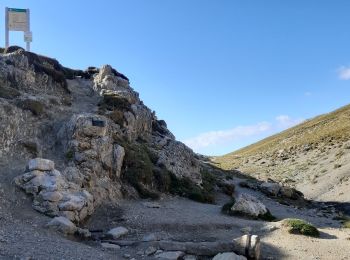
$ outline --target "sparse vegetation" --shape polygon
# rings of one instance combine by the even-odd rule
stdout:
[[[288,232],[292,234],[297,234],[314,237],[319,237],[320,234],[319,233],[318,229],[311,224],[304,221],[305,220],[297,219],[287,219],[283,221],[283,226],[286,227]]]
[[[271,155],[280,150],[292,151],[298,149],[303,149],[304,145],[308,145],[310,150],[314,149],[318,144],[323,143],[325,144],[331,142],[333,143],[350,139],[350,120],[348,120],[350,113],[350,104],[331,113],[319,116],[294,127],[286,130],[280,133],[267,138],[261,141],[234,152],[221,157],[217,157],[212,160],[223,169],[230,169],[239,167],[244,164],[244,159],[265,155]]]
[[[70,150],[66,152],[65,156],[67,160],[72,160],[74,156],[74,151],[72,150]]]
[[[24,99],[26,100],[21,100],[16,104],[22,109],[31,111],[34,115],[38,116],[44,113],[44,105],[40,101],[31,99]]]
[[[221,211],[226,214],[230,214],[231,210],[231,209],[235,203],[235,201],[236,203],[235,198],[231,198],[231,200],[227,203],[225,203],[222,207]]]
[[[19,96],[20,96],[20,95],[19,91],[15,89],[10,87],[6,87],[0,86],[0,98],[11,99],[13,99]]]
[[[262,220],[268,221],[272,222],[270,221],[275,221],[277,218],[271,214],[272,213],[268,210],[265,214],[261,215],[258,216],[258,218]]]

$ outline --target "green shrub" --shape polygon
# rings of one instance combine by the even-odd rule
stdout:
[[[283,226],[286,227],[288,232],[292,234],[299,234],[307,236],[315,237],[319,237],[320,234],[319,233],[318,229],[309,223],[305,222],[304,220],[296,219],[287,219],[283,222]]]
[[[74,151],[72,150],[71,150],[67,151],[67,153],[65,155],[66,159],[68,160],[72,160],[74,156]]]
[[[231,209],[235,203],[235,201],[236,203],[235,198],[231,198],[231,201],[223,205],[221,211],[226,214],[230,214],[231,213]]]
[[[123,176],[138,192],[142,198],[150,198],[155,199],[159,198],[159,193],[152,191],[147,187],[152,185],[153,177],[153,165],[148,155],[147,147],[141,144],[136,145],[129,145],[126,147],[125,164],[126,168]]]
[[[271,213],[268,209],[267,212],[265,214],[261,215],[258,216],[258,218],[262,220],[268,221],[272,222],[270,221],[275,221],[277,218],[271,214]]]
[[[350,228],[350,220],[347,220],[343,222],[343,228]]]

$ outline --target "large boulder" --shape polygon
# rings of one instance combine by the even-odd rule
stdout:
[[[238,214],[250,216],[256,218],[257,218],[264,215],[268,213],[268,210],[265,205],[256,198],[248,194],[241,194],[233,206],[232,205],[231,211]]]
[[[280,185],[278,183],[272,182],[262,182],[264,183],[260,184],[260,190],[266,194],[269,195],[273,196],[277,196],[279,193],[281,189]]]

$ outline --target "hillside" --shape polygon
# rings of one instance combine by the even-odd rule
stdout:
[[[257,180],[236,170],[224,170],[212,165],[206,157],[195,154],[191,149],[177,140],[167,127],[166,122],[157,118],[156,113],[144,104],[126,76],[109,65],[78,70],[65,67],[56,60],[13,46],[0,51],[0,259],[56,260],[117,259],[217,260],[238,259],[348,259],[349,236],[345,225],[350,225],[344,213],[335,206],[308,200],[297,190],[287,185]],[[347,138],[339,134],[344,130],[340,129],[324,139],[324,153],[342,148],[343,154],[338,154],[337,169],[346,169],[347,150],[340,145]],[[320,147],[310,143],[306,146],[298,143],[294,148],[296,160],[301,148],[307,154],[314,154]],[[259,150],[260,162],[270,151],[262,146]],[[289,161],[292,153],[285,150],[279,152],[285,161]],[[330,129],[339,116],[324,123]]]
[[[296,126],[251,145],[221,157],[212,158],[214,163],[224,169],[237,169],[260,179],[264,179],[268,178],[294,186],[303,192],[309,198],[327,201],[343,201],[345,202],[350,200],[350,194],[346,191],[349,185],[350,171],[350,104],[333,112],[319,116],[304,122]]]

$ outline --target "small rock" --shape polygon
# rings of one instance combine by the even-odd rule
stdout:
[[[120,246],[118,245],[113,244],[109,243],[101,243],[101,246],[106,249],[116,250],[120,249]]]
[[[68,219],[64,217],[55,217],[46,225],[47,227],[55,229],[65,234],[73,234],[77,231],[77,227],[75,226],[73,222],[72,222]]]
[[[154,254],[157,250],[158,249],[152,246],[148,247],[145,251],[145,254],[148,256]]]
[[[143,243],[144,242],[148,242],[155,241],[159,240],[157,236],[153,233],[150,234],[146,235],[142,238]]]
[[[146,207],[151,208],[161,208],[161,205],[159,203],[153,202],[145,202],[142,204]]]
[[[264,231],[271,232],[278,229],[279,228],[275,225],[267,225],[263,227],[259,230],[262,231]]]
[[[157,258],[172,260],[176,260],[184,256],[184,252],[180,251],[165,251],[167,252],[163,252],[156,255],[156,259]]]
[[[55,165],[53,161],[45,159],[40,158],[36,158],[29,161],[28,165],[28,169],[31,171],[36,170],[45,171],[49,171],[54,170]]]
[[[247,234],[251,234],[252,230],[252,227],[248,227],[250,226],[246,227],[245,227],[240,230],[242,233]]]
[[[214,260],[246,260],[247,258],[243,256],[238,255],[232,252],[228,252],[224,253],[220,253],[216,255],[213,259]]]
[[[114,228],[109,231],[108,230],[107,236],[114,238],[112,239],[117,239],[125,235],[130,231],[124,227],[117,227],[115,228]]]
[[[128,259],[132,256],[129,254],[124,254],[123,256],[124,258]]]
[[[90,231],[88,229],[78,228],[76,233],[78,233],[76,234],[82,238],[87,239],[91,238],[91,236],[92,236]]]

